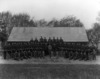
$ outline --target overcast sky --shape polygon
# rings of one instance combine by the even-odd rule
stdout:
[[[30,14],[30,16],[35,18],[36,20],[39,19],[46,18],[44,19],[49,20],[55,17],[55,18],[59,19],[69,15],[73,15],[75,16],[82,21],[86,29],[87,28],[88,29],[89,28],[94,24],[92,23],[96,22],[96,16],[97,18],[99,11],[100,13],[100,0],[0,0],[0,12],[5,11],[9,11],[13,13],[26,13]]]

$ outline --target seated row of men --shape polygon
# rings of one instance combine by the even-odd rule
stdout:
[[[45,58],[47,56],[54,57],[58,57],[56,58],[61,57],[63,57],[71,59],[76,59],[85,60],[89,60],[91,56],[92,60],[93,59],[97,58],[95,56],[95,51],[88,50],[90,51],[85,50],[81,51],[83,50],[70,50],[66,49],[62,50],[48,50],[36,49],[38,50],[34,49],[25,49],[23,50],[19,50],[7,51],[10,57],[11,58],[19,60],[23,59],[34,58]]]

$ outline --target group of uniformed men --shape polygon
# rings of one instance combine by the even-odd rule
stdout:
[[[31,39],[30,42],[23,43],[17,44],[19,43],[12,43],[6,47],[6,51],[4,51],[4,55],[5,53],[4,58],[6,59],[7,57],[5,56],[9,55],[9,57],[14,59],[19,60],[31,58],[44,58],[48,56],[51,58],[54,57],[58,58],[61,57],[72,59],[77,60],[75,59],[84,60],[96,59],[96,51],[94,49],[87,47],[89,46],[84,45],[68,44],[65,42],[64,42],[62,38],[58,39],[57,37],[57,39],[53,38],[54,39],[49,38],[48,40],[45,38],[41,37],[39,41],[37,38],[35,40]]]

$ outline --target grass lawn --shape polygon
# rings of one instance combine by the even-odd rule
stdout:
[[[33,65],[35,64],[1,64],[0,67],[0,79],[100,79],[100,65],[56,65],[52,64],[54,65],[50,64],[52,65],[48,64],[50,65],[46,64],[41,64],[35,65],[37,64]]]

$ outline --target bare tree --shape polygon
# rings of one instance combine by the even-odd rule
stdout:
[[[88,30],[87,29],[87,33],[89,40],[92,44],[92,46],[93,44],[96,48],[100,39],[100,24],[98,23],[94,23],[93,28]]]
[[[61,22],[59,23],[61,27],[82,27],[83,26],[82,21],[81,23],[79,19],[75,19],[77,18],[72,16],[69,16],[65,17],[59,21]]]
[[[48,23],[47,22],[45,19],[40,19],[42,20],[38,20],[37,23],[36,21],[37,27],[46,27]]]

